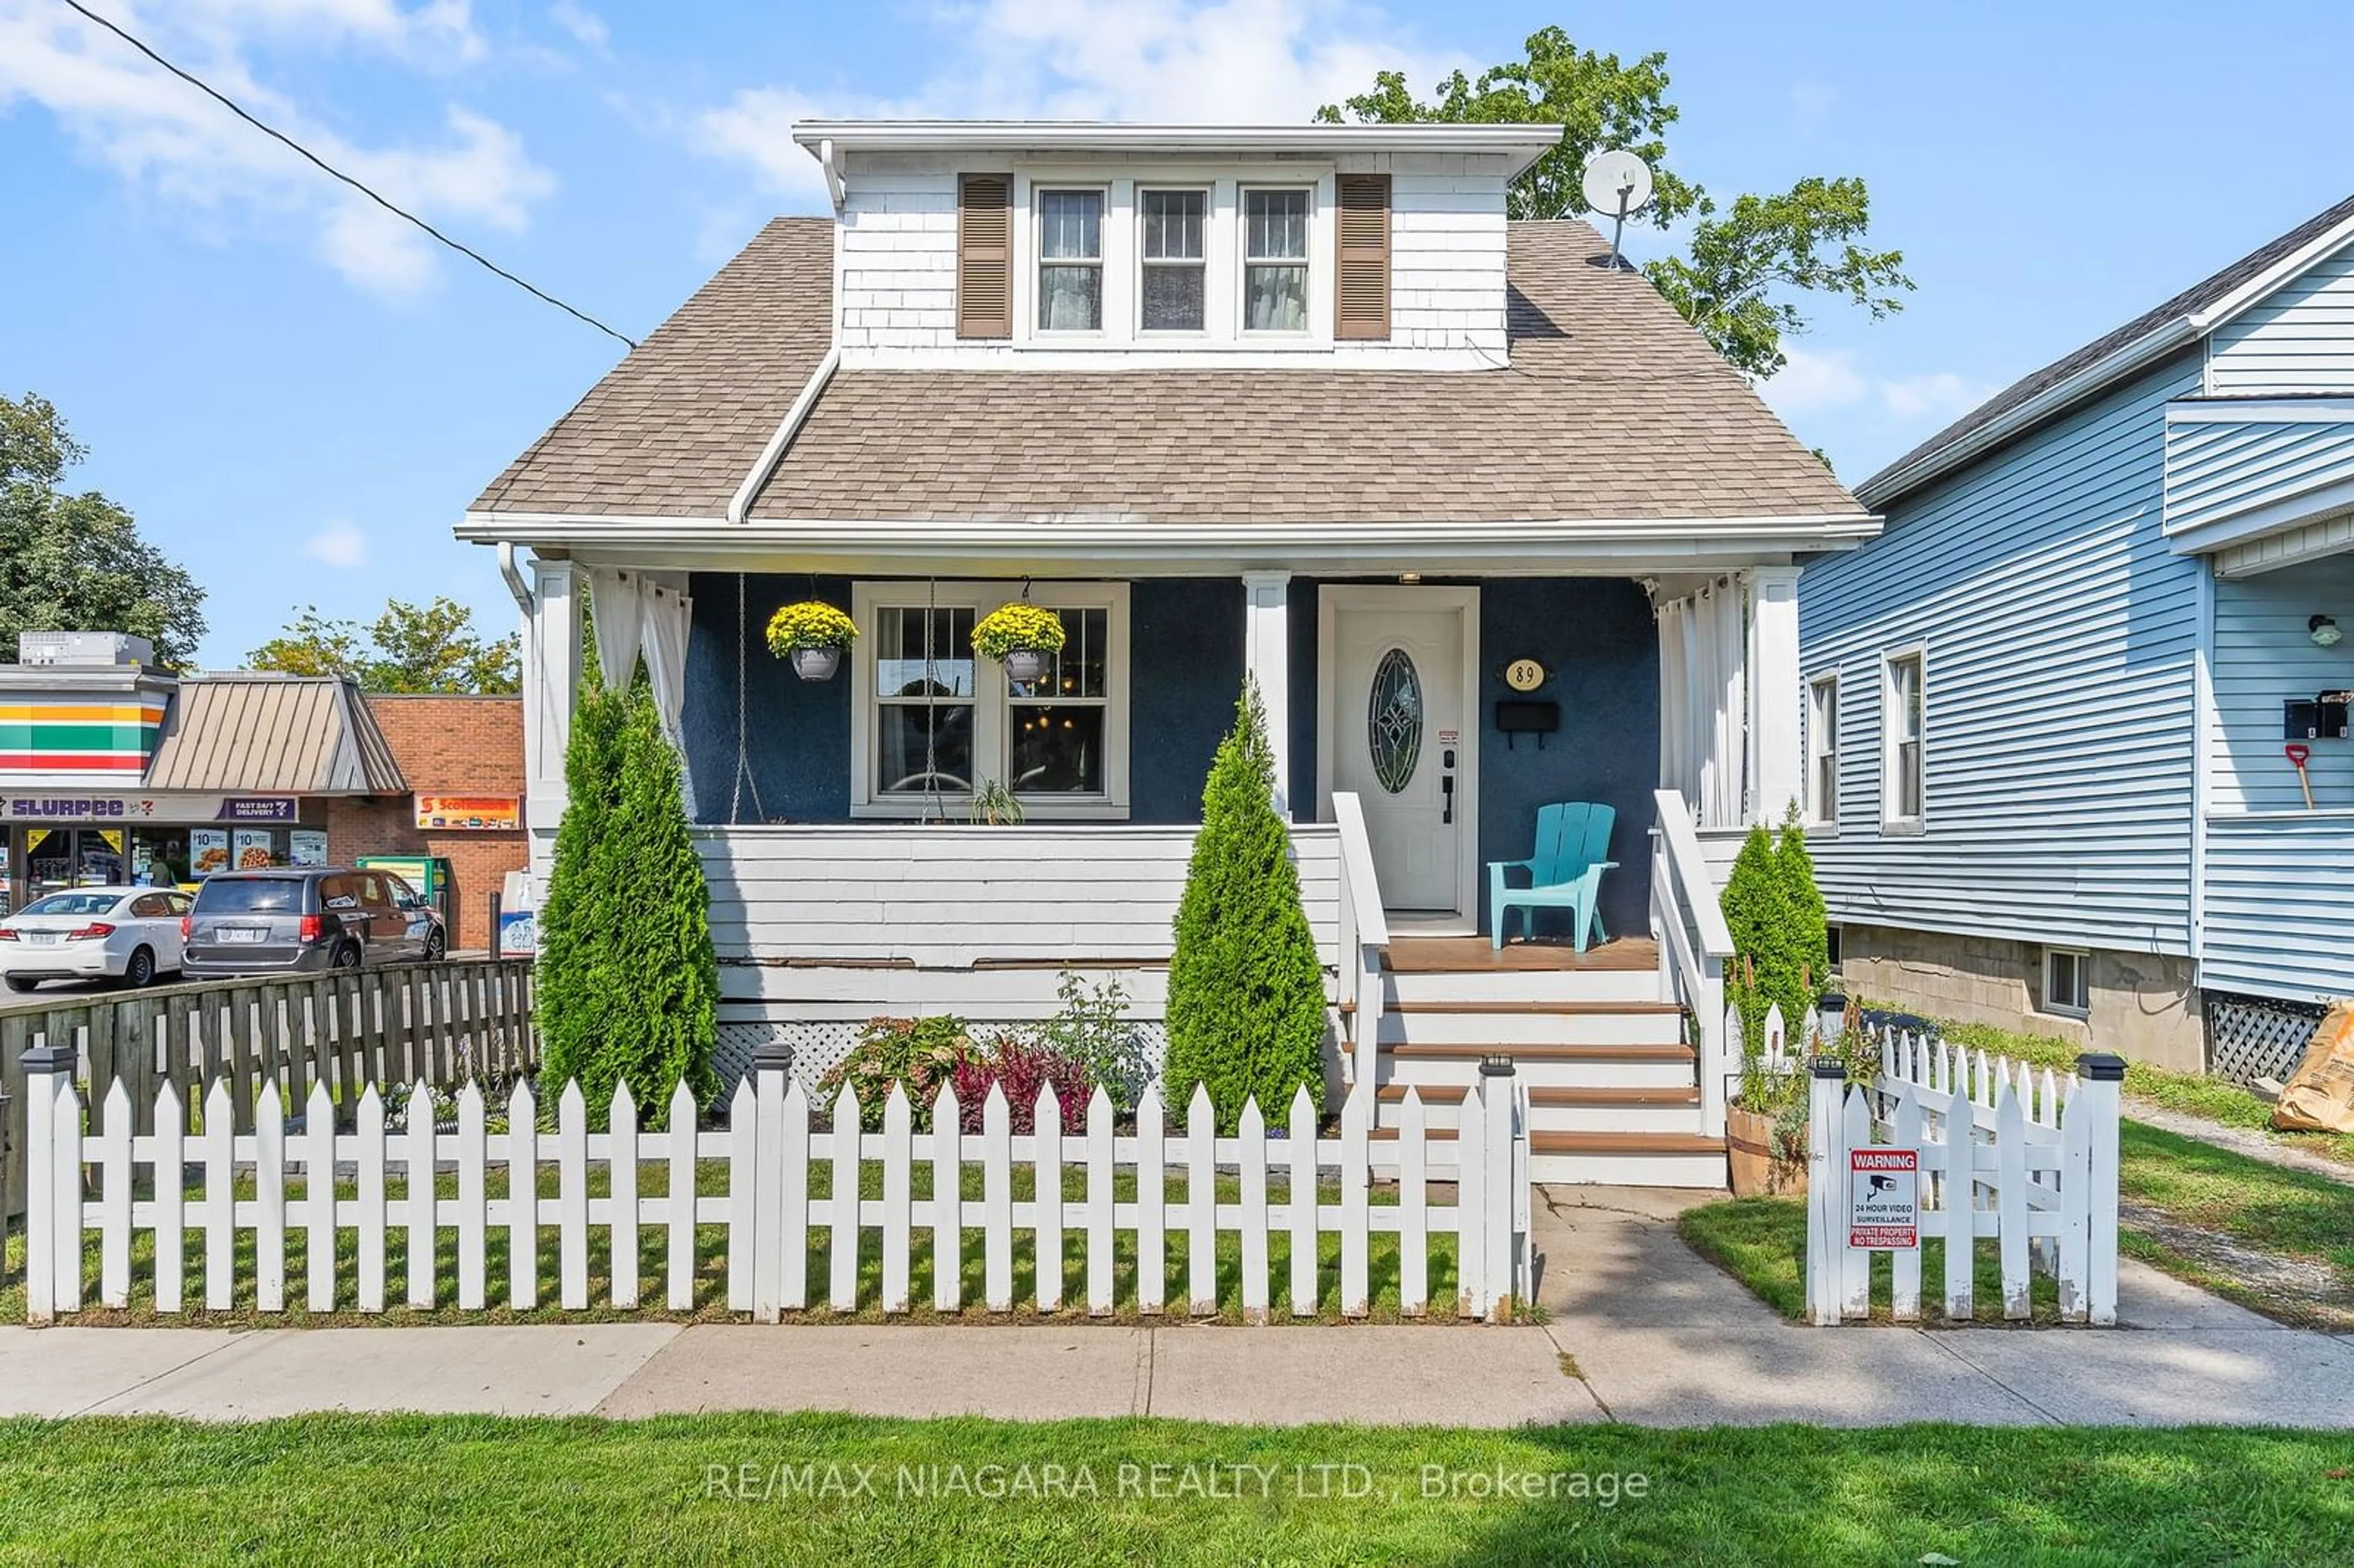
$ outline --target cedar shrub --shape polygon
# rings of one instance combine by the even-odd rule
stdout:
[[[1165,1103],[1182,1115],[1197,1084],[1206,1086],[1222,1133],[1235,1131],[1246,1101],[1254,1097],[1271,1124],[1286,1119],[1295,1091],[1303,1086],[1321,1107],[1326,1002],[1322,968],[1304,910],[1288,831],[1275,806],[1273,760],[1257,683],[1246,681],[1233,729],[1220,744],[1205,784],[1203,814],[1176,921],[1166,1015]]]
[[[718,986],[704,873],[689,831],[680,759],[661,729],[650,697],[641,686],[613,694],[584,682],[567,755],[567,803],[541,918],[542,948],[534,977],[545,1092],[551,1099],[567,1081],[578,1081],[593,1122],[605,1118],[617,1084],[627,1080],[645,1125],[663,1125],[675,1085],[683,1079],[702,1107],[717,1097],[713,1057]]]
[[[1779,1005],[1794,1048],[1801,1044],[1795,1034],[1806,1013],[1822,995],[1828,977],[1828,937],[1825,904],[1814,882],[1811,860],[1794,814],[1784,825],[1778,840],[1763,823],[1751,827],[1720,900],[1736,952],[1726,979],[1726,992],[1742,1022],[1744,1064],[1752,1062],[1764,1042],[1766,1015]]]

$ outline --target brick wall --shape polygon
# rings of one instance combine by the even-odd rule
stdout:
[[[521,797],[525,792],[521,702],[517,696],[402,695],[371,694],[366,701],[412,792]],[[424,831],[416,828],[411,797],[340,800],[330,802],[327,825],[332,855],[341,863],[373,854],[425,854],[451,860],[454,947],[478,948],[489,946],[488,897],[501,889],[507,871],[524,869],[528,856],[524,832]]]

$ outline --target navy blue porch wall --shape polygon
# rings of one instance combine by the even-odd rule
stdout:
[[[1131,821],[1171,824],[1198,820],[1202,789],[1218,741],[1229,724],[1243,670],[1243,589],[1237,579],[1140,579],[1131,586]],[[742,821],[836,822],[849,818],[851,683],[847,666],[829,683],[804,683],[766,649],[761,631],[773,610],[789,600],[815,597],[846,609],[852,601],[849,578],[756,574],[745,578],[747,746],[751,775],[739,802]],[[694,601],[684,728],[700,821],[726,821],[737,772],[737,578],[731,574],[696,574],[691,587]]]

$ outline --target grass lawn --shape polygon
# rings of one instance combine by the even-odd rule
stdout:
[[[1728,1272],[1768,1305],[1794,1321],[1806,1320],[1806,1203],[1803,1198],[1755,1197],[1711,1203],[1686,1210],[1678,1219],[1679,1234],[1699,1253]],[[1973,1312],[1977,1322],[2002,1323],[2002,1291],[1998,1243],[1983,1237],[1975,1246]],[[1944,1241],[1925,1237],[1922,1251],[1922,1320],[1932,1324],[1943,1322]],[[1872,1256],[1873,1319],[1892,1321],[1893,1257],[1883,1253]],[[2037,1321],[2059,1322],[2056,1280],[2031,1276],[2031,1304]]]
[[[1025,1424],[800,1416],[686,1416],[643,1423],[333,1416],[235,1426],[121,1420],[0,1423],[0,1563],[2332,1563],[2354,1560],[2354,1441],[2338,1433],[1911,1428],[1858,1434],[1794,1426],[1683,1432],[1585,1425],[1486,1434],[1438,1429],[1254,1428],[1137,1420]],[[1552,1497],[1496,1496],[1498,1474],[1561,1478]],[[806,1466],[812,1495],[780,1479]],[[1425,1495],[1425,1467],[1439,1470],[1438,1496]]]
[[[2354,1177],[2354,1134],[2311,1132],[2274,1132],[2268,1127],[2273,1107],[2252,1092],[2222,1079],[2128,1062],[2124,1087],[2126,1095],[2180,1114],[2202,1118],[2232,1128],[2261,1133],[2282,1147],[2298,1150],[2347,1165]],[[2073,1070],[2082,1047],[2055,1038],[2018,1033],[1978,1024],[1942,1023],[1938,1030],[1947,1042],[2063,1070]]]
[[[183,1312],[166,1317],[154,1310],[153,1233],[133,1231],[132,1305],[125,1310],[97,1307],[101,1242],[94,1229],[84,1233],[85,1310],[59,1321],[102,1324],[276,1327],[642,1320],[727,1320],[725,1226],[697,1226],[695,1307],[681,1313],[665,1309],[668,1227],[644,1224],[640,1234],[640,1309],[610,1307],[610,1244],[603,1227],[590,1227],[588,1310],[557,1308],[560,1244],[555,1226],[544,1224],[538,1236],[539,1305],[521,1311],[508,1306],[508,1241],[503,1226],[487,1233],[486,1308],[469,1312],[455,1308],[457,1239],[446,1222],[437,1237],[440,1307],[429,1310],[406,1307],[407,1239],[397,1223],[387,1237],[387,1312],[362,1316],[356,1309],[356,1233],[339,1234],[338,1309],[325,1314],[307,1311],[307,1236],[298,1224],[302,1180],[288,1182],[287,1310],[265,1315],[255,1310],[255,1234],[248,1228],[236,1233],[236,1306],[226,1313],[204,1311],[204,1234],[192,1227],[186,1234]],[[911,1311],[891,1321],[1044,1321],[1086,1317],[1086,1236],[1067,1209],[1063,1246],[1064,1309],[1045,1316],[1022,1306],[1035,1299],[1036,1255],[1032,1234],[1017,1231],[1013,1250],[1014,1313],[992,1316],[982,1308],[986,1264],[981,1233],[967,1229],[960,1259],[963,1313],[935,1312],[931,1232],[917,1226],[911,1235]],[[870,1228],[862,1238],[858,1312],[836,1314],[823,1307],[830,1277],[831,1233],[815,1224],[807,1255],[812,1321],[880,1321],[882,1236]],[[1371,1321],[1399,1322],[1399,1238],[1376,1233],[1367,1247]],[[1455,1240],[1451,1234],[1432,1237],[1427,1255],[1428,1318],[1446,1322],[1456,1317]],[[25,1320],[24,1235],[12,1228],[0,1285],[0,1323]],[[1240,1323],[1240,1237],[1221,1231],[1216,1251],[1222,1321]],[[1115,1233],[1115,1318],[1136,1320],[1138,1263],[1133,1232]],[[1340,1319],[1340,1237],[1320,1236],[1319,1300],[1308,1322]],[[1172,1213],[1163,1298],[1182,1313],[1188,1292],[1188,1244],[1181,1213]],[[1270,1321],[1291,1322],[1288,1234],[1270,1234]],[[667,1166],[648,1161],[640,1168],[640,1193],[655,1198],[667,1192]],[[698,1187],[706,1193],[726,1191],[726,1167],[714,1160],[699,1170]],[[1016,1202],[1034,1196],[1034,1171],[1018,1167],[1011,1183]],[[863,1197],[882,1198],[882,1170],[871,1161],[862,1171]],[[1085,1172],[1065,1171],[1066,1203],[1085,1200]],[[812,1199],[831,1196],[832,1168],[811,1166]],[[919,1202],[931,1196],[931,1171],[927,1164],[913,1171],[912,1194]],[[976,1202],[983,1196],[983,1173],[967,1170],[963,1197]],[[1135,1199],[1132,1170],[1113,1182],[1116,1202]],[[1239,1202],[1239,1182],[1230,1176],[1218,1181],[1220,1202]],[[1183,1177],[1172,1174],[1166,1183],[1172,1209],[1186,1195]],[[558,1173],[547,1167],[539,1173],[542,1197],[557,1195]],[[1270,1176],[1269,1201],[1284,1201],[1288,1181],[1279,1173]],[[608,1171],[590,1168],[591,1194],[606,1194]],[[457,1179],[445,1173],[437,1182],[440,1195],[454,1199]],[[488,1187],[493,1200],[504,1196],[504,1174],[493,1171]],[[1375,1190],[1371,1203],[1394,1205],[1395,1189]],[[1325,1182],[1319,1201],[1338,1203],[1338,1182]],[[187,1213],[198,1217],[198,1189],[190,1188]],[[252,1197],[250,1178],[240,1178],[239,1198]],[[339,1197],[355,1197],[355,1185],[339,1184]]]

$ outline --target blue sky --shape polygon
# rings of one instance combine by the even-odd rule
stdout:
[[[169,54],[511,268],[636,336],[652,327],[773,212],[822,210],[813,165],[783,135],[799,114],[901,112],[1295,121],[1394,64],[1422,87],[1440,69],[1508,58],[1543,24],[1624,56],[1665,49],[1684,118],[1670,143],[1680,171],[1726,195],[1823,173],[1868,178],[1879,242],[1902,248],[1920,289],[1903,315],[1881,323],[1828,306],[1767,397],[1854,481],[2005,381],[2105,330],[2354,189],[2341,115],[2354,16],[2344,5],[1810,5],[1329,4],[1326,0],[871,0],[863,5],[493,0],[90,0]],[[514,615],[486,554],[448,537],[468,500],[613,363],[618,345],[398,228],[51,0],[0,0],[0,389],[51,397],[94,454],[78,481],[117,497],[211,589],[206,663],[233,665],[303,605],[365,617],[387,599],[454,595],[502,630]]]

